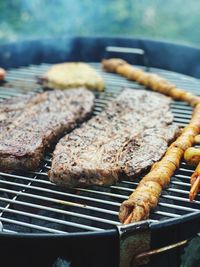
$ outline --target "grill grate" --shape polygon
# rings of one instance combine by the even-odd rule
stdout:
[[[48,179],[47,172],[50,168],[51,162],[51,154],[49,151],[45,156],[39,169],[34,172],[26,172],[24,171],[13,173],[0,172],[0,219],[3,225],[3,232],[49,233],[59,233],[93,231],[100,231],[113,228],[119,224],[118,217],[118,212],[121,202],[128,198],[131,193],[138,183],[138,179],[133,182],[127,181],[122,181],[110,187],[102,187],[94,186],[87,189],[83,188],[69,189],[62,188],[51,183]],[[174,175],[171,181],[169,188],[163,191],[157,208],[151,213],[150,218],[153,222],[157,222],[173,218],[179,218],[184,215],[199,211],[200,205],[200,196],[192,203],[188,200],[188,196],[190,187],[190,177],[194,169],[182,162],[180,168]],[[43,73],[49,68],[49,64],[37,65],[8,70],[7,82],[0,85],[0,101],[11,96],[21,95],[22,96],[28,92],[33,91],[40,92],[42,89],[37,83],[35,78]],[[144,87],[128,80],[115,74],[106,73],[102,72],[99,64],[95,63],[90,64],[102,75],[106,82],[107,86],[106,92],[100,93],[96,93],[95,107],[94,114],[98,114],[107,103],[117,96],[124,87],[140,89],[144,89]],[[151,68],[152,71],[159,74],[173,82],[178,86],[194,93],[198,94],[200,85],[200,81],[196,79],[183,75],[158,69]],[[183,102],[178,102],[172,101],[171,108],[175,117],[174,122],[181,126],[187,125],[191,117],[192,112],[192,108]]]

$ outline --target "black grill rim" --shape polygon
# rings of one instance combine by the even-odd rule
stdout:
[[[46,238],[55,239],[65,237],[70,237],[68,238],[75,237],[80,238],[82,237],[87,238],[85,237],[99,236],[99,237],[107,235],[114,236],[118,235],[118,231],[117,227],[116,227],[112,229],[108,229],[104,231],[102,230],[101,232],[97,231],[85,232],[81,232],[75,233],[77,232],[71,233],[64,233],[60,234],[54,233],[56,234],[46,233],[14,233],[0,232],[0,237],[17,238],[39,238],[43,238],[48,239]]]
[[[38,39],[26,39],[14,41],[3,44],[0,45],[0,65],[7,69],[15,67],[27,66],[31,64],[52,63],[67,61],[74,61],[99,62],[105,57],[105,48],[108,46],[129,47],[143,49],[146,53],[148,57],[150,66],[152,67],[164,69],[192,76],[200,79],[199,63],[200,57],[200,50],[198,47],[186,44],[180,44],[168,41],[150,38],[138,38],[119,36],[86,36],[82,37],[78,36],[62,35],[64,36],[46,37]],[[143,57],[134,57],[131,55],[127,55],[128,62],[134,64],[143,65]]]
[[[4,237],[13,238],[13,237],[18,238],[33,238],[31,237],[38,238],[50,238],[50,239],[66,237],[81,237],[94,236],[98,236],[100,237],[105,235],[109,235],[113,236],[115,235],[119,235],[118,227],[116,225],[115,228],[111,229],[103,230],[101,232],[97,231],[72,233],[55,234],[47,233],[14,233],[0,232],[0,236]],[[176,227],[177,231],[180,225],[183,229],[182,230],[186,227],[188,223],[193,224],[194,222],[200,225],[200,212],[192,212],[194,213],[184,215],[183,217],[179,218],[174,218],[159,222],[160,223],[149,222],[149,227],[152,232],[152,234],[155,234],[158,230],[162,230],[162,232],[168,231],[167,230],[171,227]],[[186,229],[185,233],[185,235],[183,230],[183,234],[175,241],[177,242],[181,241],[185,239],[191,238],[193,235],[188,236],[186,232],[189,229]],[[192,229],[191,227],[189,232],[194,233],[198,233],[199,229],[199,226],[194,228],[194,224]],[[131,225],[135,225],[135,223],[133,223],[126,227],[130,227]],[[168,243],[164,242],[165,245],[168,245]],[[122,226],[125,227],[127,226]]]

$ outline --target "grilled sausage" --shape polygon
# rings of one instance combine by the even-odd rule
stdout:
[[[151,209],[155,208],[158,202],[162,189],[169,184],[171,177],[178,166],[185,151],[192,146],[195,141],[195,136],[200,133],[200,97],[196,96],[191,93],[178,88],[173,84],[164,79],[158,75],[154,74],[146,73],[143,71],[133,67],[127,63],[119,64],[119,59],[109,59],[103,62],[103,68],[108,71],[110,71],[109,63],[115,66],[114,71],[119,74],[124,76],[130,80],[134,80],[154,90],[169,96],[176,100],[184,101],[195,107],[192,118],[188,126],[183,131],[176,141],[171,144],[163,158],[152,166],[151,171],[143,178],[134,192],[129,197],[129,199],[123,202],[120,208],[119,214],[119,218],[121,222],[126,224],[131,222],[138,221],[148,218]],[[195,184],[194,180],[200,184],[200,173],[199,175],[200,164],[197,168],[190,182]],[[192,188],[190,194],[190,199],[192,200],[197,192],[199,184],[197,186]]]

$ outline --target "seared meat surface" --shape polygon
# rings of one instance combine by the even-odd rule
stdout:
[[[79,185],[83,186],[94,185],[108,185],[113,183],[125,175],[131,178],[138,174],[144,170],[162,157],[166,150],[169,142],[174,138],[177,132],[177,127],[172,124],[173,116],[170,110],[170,99],[157,93],[154,93],[143,90],[139,90],[125,89],[114,101],[109,104],[103,112],[82,125],[81,127],[68,134],[59,141],[53,154],[52,168],[49,172],[49,177],[52,182],[70,187]]]
[[[94,102],[94,97],[92,93],[85,89],[80,88],[64,91],[55,90],[37,94],[33,96],[29,96],[22,98],[16,98],[10,99],[1,103],[0,112],[0,170],[27,169],[31,170],[37,168],[44,154],[45,148],[49,146],[68,131],[74,128],[77,122],[81,122],[88,117],[92,110]]]
[[[24,95],[26,96],[14,97],[7,99],[0,103],[0,130],[1,128],[1,127],[6,126],[10,124],[18,117],[19,117],[25,107],[28,106],[29,102],[31,102],[31,95]]]

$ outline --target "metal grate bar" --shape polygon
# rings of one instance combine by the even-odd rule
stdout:
[[[42,205],[35,204],[21,201],[17,200],[11,200],[6,198],[0,197],[0,201],[7,202],[14,204],[19,204],[17,205],[25,206],[42,210],[46,210],[51,212],[55,212],[61,214],[72,216],[80,218],[88,219],[89,220],[96,221],[104,223],[113,225],[114,224],[119,225],[117,224],[121,224],[117,221],[114,221],[101,218],[93,216],[91,216],[79,213],[72,212],[55,208],[49,207]]]
[[[174,209],[186,211],[192,212],[190,211],[194,212],[199,211],[198,209],[190,208],[182,206],[171,204],[161,202],[160,201],[158,205],[161,206]]]
[[[13,233],[17,234],[17,232],[12,230],[5,229],[4,228],[2,232],[7,233]]]
[[[40,187],[38,187],[30,185],[26,185],[19,183],[12,182],[6,181],[0,181],[0,183],[4,184],[13,185],[17,187],[20,187],[34,190],[41,191],[49,193],[52,193],[58,195],[62,195],[66,197],[76,197],[76,199],[87,200],[87,201],[98,202],[105,204],[113,205],[115,206],[119,206],[119,203],[112,202],[104,200],[96,199],[88,197],[77,195],[72,194],[55,190],[48,189]]]
[[[191,204],[190,200],[187,198],[176,196],[162,194],[161,198],[162,197],[163,198],[167,198],[171,200],[177,200],[183,202],[190,203]],[[193,203],[196,204],[200,204],[200,201],[194,200]]]
[[[7,222],[9,223],[18,225],[33,229],[39,230],[43,232],[45,231],[46,232],[52,233],[65,234],[66,232],[53,229],[52,229],[45,227],[40,226],[31,224],[29,223],[22,222],[18,220],[10,219],[6,218],[2,217],[4,218],[1,218],[1,222]]]
[[[0,191],[10,193],[17,194],[20,196],[25,196],[30,197],[33,199],[37,199],[46,201],[51,202],[58,204],[75,207],[91,210],[100,212],[114,215],[118,215],[118,213],[111,210],[108,210],[100,208],[87,205],[73,202],[61,200],[61,199],[54,198],[48,197],[44,197],[39,195],[35,195],[30,193],[26,193],[22,191],[19,192],[19,191],[2,188],[0,188]]]
[[[0,175],[8,177],[17,178],[24,180],[36,182],[34,183],[40,183],[48,185],[53,185],[50,181],[38,179],[36,181],[35,179],[22,176],[10,174],[0,172]],[[125,197],[121,195],[109,193],[102,191],[98,191],[92,190],[81,188],[75,188],[75,190],[86,192],[95,193],[97,193],[110,196],[117,197],[125,199]],[[68,193],[63,193],[54,189],[53,192],[56,193],[61,193],[65,196],[74,196],[74,193],[73,195]],[[93,200],[94,202],[94,199],[90,199],[90,198],[87,200]],[[114,205],[117,205],[117,203],[114,203]],[[111,202],[106,203],[108,204]],[[39,171],[38,174],[40,174]],[[80,196],[75,196],[78,197]],[[137,184],[136,182],[135,184]],[[19,183],[18,185],[20,185]],[[46,176],[46,173],[45,174]]]
[[[182,215],[180,215],[173,213],[166,212],[162,211],[155,211],[154,213],[158,215],[166,216],[172,218],[180,217]]]
[[[30,213],[17,210],[9,209],[11,208],[5,209],[0,207],[0,210],[11,213],[16,214],[22,215],[25,216],[29,216],[31,218],[35,218],[39,220],[43,220],[45,221],[57,223],[75,227],[87,230],[99,231],[103,230],[101,229],[96,227],[92,227],[86,226],[82,224],[78,224],[74,222],[72,223],[57,219],[53,218],[53,219],[46,216],[43,216]]]

